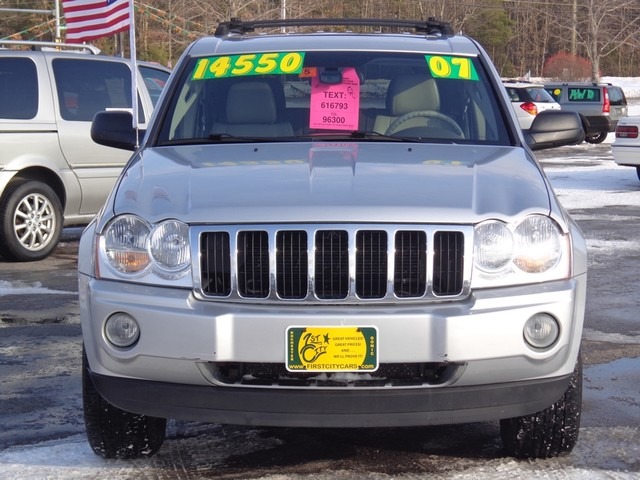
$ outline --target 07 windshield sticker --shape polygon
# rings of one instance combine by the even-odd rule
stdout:
[[[467,57],[436,55],[425,55],[428,66],[431,73],[434,78],[440,78],[479,81],[479,78],[476,70],[471,58]]]
[[[277,74],[298,74],[302,72],[305,54],[301,51],[273,53],[247,54],[211,57],[198,60],[191,77],[192,80],[200,80],[243,76]]]

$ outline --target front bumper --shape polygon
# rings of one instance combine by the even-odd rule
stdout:
[[[463,423],[510,418],[542,410],[561,398],[569,385],[570,375],[550,379],[503,384],[433,389],[359,390],[242,389],[156,382],[98,375],[91,373],[94,384],[103,397],[123,410],[163,418],[172,418],[228,424],[291,427],[353,428],[418,426]]]
[[[442,424],[489,420],[528,414],[547,407],[562,396],[578,356],[584,313],[586,274],[566,281],[474,292],[473,296],[463,302],[416,305],[330,306],[253,305],[199,301],[189,291],[98,280],[80,273],[80,303],[83,337],[92,377],[99,392],[112,404],[125,410],[154,416],[240,424],[296,426],[393,426]],[[205,374],[209,366],[221,362],[285,363],[285,330],[292,325],[336,325],[375,326],[378,330],[378,357],[381,364],[430,362],[463,364],[457,375],[445,384],[416,387],[327,388],[263,387],[221,384]],[[525,321],[539,311],[553,315],[561,326],[558,342],[543,351],[527,347],[522,334]],[[104,340],[104,321],[114,312],[126,312],[137,319],[141,332],[139,343],[128,349],[117,349]]]
[[[585,127],[585,133],[587,136],[591,135],[595,135],[604,132],[611,132],[615,131],[615,126],[613,125],[609,116],[601,115],[596,115],[594,116],[586,116],[587,124]]]

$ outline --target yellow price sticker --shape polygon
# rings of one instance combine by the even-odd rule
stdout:
[[[467,57],[435,55],[427,55],[425,56],[430,72],[434,78],[440,78],[457,79],[478,81],[479,79],[476,69],[471,58]]]
[[[256,75],[277,74],[297,74],[302,72],[305,54],[301,51],[273,53],[247,54],[201,58],[197,62],[191,77],[192,80],[198,80]]]

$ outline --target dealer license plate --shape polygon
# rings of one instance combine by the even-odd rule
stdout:
[[[286,368],[290,371],[349,372],[375,371],[378,367],[378,333],[376,327],[336,326],[292,326],[287,329],[286,334]]]

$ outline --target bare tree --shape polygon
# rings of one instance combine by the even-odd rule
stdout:
[[[591,81],[599,81],[601,60],[611,54],[626,46],[638,46],[637,38],[640,30],[640,18],[637,13],[639,8],[637,0],[575,0],[576,15],[572,15],[573,3],[565,5],[565,10],[562,14],[553,16],[553,20],[556,25],[555,34],[564,41],[575,37],[578,54],[582,53],[592,64]]]
[[[597,81],[603,64],[613,71],[631,75],[640,75],[640,66],[632,60],[639,57],[635,50],[640,44],[640,0],[485,0],[215,0],[134,0],[137,11],[139,54],[141,59],[157,60],[171,65],[191,41],[203,35],[212,34],[219,22],[234,17],[245,19],[265,19],[281,17],[284,6],[287,18],[314,17],[425,18],[434,17],[449,21],[455,30],[480,39],[491,52],[499,71],[512,71],[522,76],[528,71],[539,76],[548,57],[560,51],[574,51],[591,61],[593,67],[592,78]],[[52,40],[55,32],[48,19],[31,15],[7,13],[0,24],[0,37]],[[500,32],[486,23],[488,19],[495,20],[497,12],[505,12],[511,22],[511,35],[499,38]],[[53,10],[55,0],[30,0],[29,6]],[[99,39],[97,44],[108,53],[114,50],[114,39]],[[25,0],[0,0],[0,7],[21,8]]]

